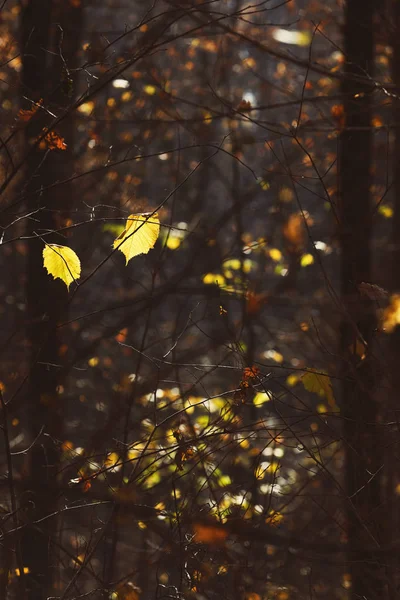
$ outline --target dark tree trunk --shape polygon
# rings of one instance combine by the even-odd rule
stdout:
[[[43,127],[51,127],[51,116],[40,108],[26,127],[25,148],[28,153],[26,163],[26,212],[38,211],[28,223],[26,234],[33,237],[28,243],[26,290],[28,321],[27,335],[31,351],[31,364],[25,410],[31,440],[37,439],[29,454],[27,473],[20,509],[26,513],[26,526],[22,534],[21,545],[24,564],[29,570],[26,580],[28,600],[44,600],[52,593],[56,559],[52,542],[57,530],[57,519],[52,517],[37,525],[31,524],[57,511],[57,478],[60,441],[62,437],[61,397],[56,393],[59,384],[60,342],[57,325],[66,315],[68,295],[67,288],[59,279],[55,280],[49,276],[43,267],[43,234],[48,243],[68,244],[59,234],[46,235],[47,231],[56,231],[71,208],[72,193],[68,185],[48,189],[50,185],[72,174],[73,164],[72,115],[67,115],[54,131],[66,140],[68,147],[65,151],[39,147],[34,140],[42,134]],[[77,56],[83,10],[69,3],[46,0],[29,0],[24,6],[22,14],[23,96],[40,103],[58,116],[63,115],[71,103],[70,94],[73,83],[69,69],[73,68]]]
[[[342,413],[344,420],[344,436],[346,467],[345,482],[348,528],[348,569],[352,582],[351,595],[353,599],[380,600],[385,597],[386,587],[384,571],[377,554],[382,536],[380,515],[382,482],[380,472],[383,462],[383,449],[380,442],[377,423],[379,415],[375,392],[378,378],[372,347],[376,326],[375,308],[372,300],[360,293],[359,284],[373,281],[371,252],[372,238],[371,175],[372,142],[371,133],[371,88],[368,78],[373,68],[373,22],[374,0],[348,0],[346,5],[344,38],[345,56],[345,79],[342,86],[344,101],[345,125],[341,134],[339,172],[341,210],[342,294],[344,313],[341,340],[341,349],[343,360]],[[365,359],[361,359],[356,349],[357,342],[365,347]]]
[[[400,294],[400,275],[399,264],[400,258],[400,179],[399,175],[400,157],[400,98],[393,98],[393,119],[394,127],[393,170],[394,192],[393,206],[394,212],[387,264],[389,265],[386,287],[393,294]],[[398,426],[387,440],[386,446],[387,450],[385,460],[386,474],[386,543],[389,545],[398,538],[400,529],[400,501],[395,489],[400,477],[400,467],[398,457]],[[396,327],[389,335],[387,351],[388,362],[387,367],[390,384],[390,392],[385,396],[386,422],[398,422],[399,414],[398,392],[400,385],[400,328]],[[391,14],[393,55],[392,60],[392,79],[398,89],[400,89],[400,4],[395,0],[391,0],[389,7]],[[397,598],[397,589],[399,585],[399,558],[396,551],[388,556],[387,565],[388,563],[387,573],[389,584],[389,596],[390,600]]]

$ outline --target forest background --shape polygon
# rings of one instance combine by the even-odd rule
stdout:
[[[0,7],[0,271],[0,465],[0,598],[8,600],[124,600],[171,599],[288,600],[394,600],[399,597],[400,493],[398,397],[400,344],[400,3],[396,0],[346,0],[146,0],[134,3],[121,0],[2,0]]]

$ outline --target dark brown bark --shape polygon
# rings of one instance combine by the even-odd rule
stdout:
[[[398,294],[400,290],[400,272],[399,268],[400,254],[400,178],[399,174],[400,156],[400,133],[399,129],[400,117],[400,98],[393,98],[393,134],[394,138],[393,157],[393,173],[394,187],[392,232],[389,247],[389,256],[387,256],[388,272],[388,278],[385,282],[388,292]],[[395,491],[396,486],[400,476],[400,467],[398,457],[398,441],[399,429],[397,425],[391,433],[386,445],[387,449],[385,460],[386,470],[386,526],[386,539],[389,544],[398,539],[400,528],[400,519],[399,515],[400,505],[399,498]],[[385,397],[386,419],[390,422],[399,422],[398,403],[398,392],[400,384],[400,328],[396,327],[390,334],[388,338],[387,356],[388,360],[387,368],[390,391]],[[392,27],[392,45],[393,49],[392,64],[392,79],[398,89],[400,85],[400,4],[395,0],[391,0],[388,5],[390,13],[390,23]],[[399,558],[397,553],[392,553],[388,558],[387,576],[389,581],[389,599],[394,600],[397,596],[397,589],[399,585]]]
[[[341,343],[343,361],[342,408],[346,465],[345,481],[348,528],[348,570],[352,580],[351,597],[357,599],[380,600],[385,597],[386,585],[384,568],[377,555],[380,546],[381,530],[381,496],[382,484],[380,472],[383,462],[378,425],[379,412],[375,392],[379,380],[372,347],[376,329],[375,308],[372,301],[359,293],[359,284],[373,281],[371,250],[372,239],[371,176],[371,96],[368,78],[373,68],[373,24],[374,0],[347,0],[344,37],[346,78],[342,85],[345,119],[345,127],[341,134],[339,172],[341,209],[342,295],[344,310]],[[365,345],[366,357],[362,360],[355,350],[357,341]]]
[[[57,518],[49,519],[39,526],[31,523],[57,511],[57,477],[59,453],[59,442],[62,438],[62,418],[60,398],[57,393],[59,383],[60,345],[57,324],[66,316],[68,293],[65,285],[59,280],[53,280],[44,269],[42,254],[44,244],[41,237],[45,232],[58,230],[61,219],[68,214],[73,196],[67,184],[54,191],[46,189],[50,184],[71,174],[73,164],[72,115],[67,116],[58,127],[56,133],[67,140],[68,148],[64,151],[40,147],[35,141],[43,133],[43,127],[51,127],[51,116],[40,108],[25,129],[26,173],[27,181],[25,189],[27,212],[38,211],[28,223],[26,234],[34,238],[29,241],[26,272],[26,290],[28,327],[27,336],[31,351],[31,363],[25,414],[32,439],[39,438],[29,454],[27,473],[20,505],[26,516],[26,526],[22,534],[21,543],[24,566],[30,570],[26,578],[28,600],[42,600],[52,593],[55,556],[52,540],[57,530]],[[31,0],[26,2],[22,13],[23,95],[33,101],[40,102],[57,115],[71,104],[70,87],[73,83],[69,69],[73,67],[77,56],[82,16],[82,9],[69,3],[44,0]],[[45,237],[48,243],[69,244],[56,234]]]

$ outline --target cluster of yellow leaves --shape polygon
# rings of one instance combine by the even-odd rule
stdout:
[[[160,222],[157,214],[152,215],[130,215],[126,222],[125,228],[113,243],[114,250],[120,250],[124,255],[126,259],[126,265],[134,257],[140,254],[148,253],[154,246],[158,238],[160,230]],[[46,244],[43,253],[43,261],[44,267],[47,271],[54,279],[59,278],[65,283],[68,289],[71,283],[79,279],[81,272],[81,264],[78,256],[70,247],[53,244]]]

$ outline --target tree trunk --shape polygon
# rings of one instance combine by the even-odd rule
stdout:
[[[62,438],[61,400],[57,392],[59,383],[60,341],[57,325],[66,315],[68,295],[67,288],[59,279],[55,280],[49,276],[43,267],[43,235],[47,243],[66,244],[62,237],[54,233],[70,210],[72,195],[68,185],[50,189],[50,185],[72,174],[73,150],[71,115],[67,116],[57,127],[56,134],[67,139],[68,149],[63,151],[35,144],[35,139],[42,135],[43,127],[50,127],[52,118],[46,110],[38,109],[25,129],[25,147],[27,152],[25,193],[26,201],[26,212],[38,211],[28,223],[26,234],[34,239],[29,240],[26,271],[26,290],[28,327],[27,335],[31,351],[31,362],[25,413],[31,440],[38,439],[29,452],[27,472],[20,508],[26,514],[26,526],[22,534],[21,545],[24,566],[30,570],[26,578],[28,600],[45,600],[52,592],[56,560],[52,540],[57,530],[56,517],[44,520],[39,526],[32,523],[57,511],[57,478],[60,442]],[[28,0],[22,10],[23,95],[58,115],[71,104],[69,86],[73,85],[69,69],[74,66],[79,46],[79,34],[81,29],[82,9],[69,3],[46,0]]]
[[[348,0],[346,6],[344,39],[345,55],[345,79],[342,85],[344,100],[345,125],[341,134],[339,167],[341,235],[341,274],[344,315],[341,336],[341,350],[343,361],[342,406],[346,466],[345,483],[348,530],[348,572],[352,578],[351,597],[357,599],[380,600],[385,597],[386,590],[384,568],[375,554],[380,545],[381,527],[380,511],[382,482],[380,472],[383,461],[383,449],[380,443],[377,423],[379,415],[375,393],[378,377],[372,349],[376,326],[375,308],[372,300],[360,292],[359,284],[373,281],[371,253],[372,236],[371,181],[371,88],[367,78],[373,68],[373,22],[374,0]],[[363,353],[357,350],[361,343]],[[365,552],[370,547],[370,554]]]
[[[393,136],[394,140],[393,155],[393,176],[394,188],[392,229],[387,263],[389,266],[386,287],[391,294],[400,294],[400,273],[399,269],[400,253],[400,179],[398,174],[400,162],[400,98],[393,98]],[[395,490],[400,476],[400,469],[396,450],[398,442],[398,428],[396,427],[387,440],[386,446],[387,450],[385,459],[386,471],[386,523],[385,538],[388,545],[398,538],[400,529],[400,520],[399,516],[400,500]],[[388,359],[387,363],[388,377],[390,384],[390,392],[385,396],[386,422],[398,422],[398,392],[400,384],[400,374],[399,370],[400,358],[400,328],[396,327],[390,334],[388,339],[387,354]],[[396,0],[392,0],[389,4],[391,15],[390,21],[393,27],[391,40],[393,49],[392,62],[392,79],[396,89],[400,89],[400,4]],[[399,559],[395,551],[388,556],[387,565],[387,575],[389,583],[389,596],[390,600],[397,598],[397,591],[399,584]]]

